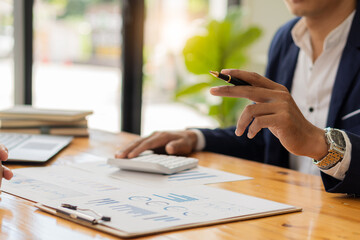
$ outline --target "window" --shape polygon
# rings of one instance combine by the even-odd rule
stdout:
[[[156,130],[175,130],[193,126],[210,127],[218,126],[216,121],[188,106],[173,100],[177,88],[180,82],[191,80],[192,76],[185,69],[182,51],[186,41],[198,28],[208,18],[222,18],[226,15],[227,7],[227,1],[219,0],[185,0],[179,1],[157,0],[148,0],[146,7],[145,40],[144,49],[144,80],[143,103],[142,128],[142,134],[147,135]]]
[[[121,49],[121,34],[122,22],[120,0],[66,0],[62,1],[48,0],[36,0],[34,6],[34,53],[33,76],[33,105],[37,107],[71,109],[86,109],[93,110],[94,114],[89,117],[89,127],[112,131],[119,131],[120,111],[121,73],[120,69]]]
[[[0,86],[1,91],[0,98],[0,108],[7,108],[14,104],[14,100],[13,92],[14,86],[14,60],[13,56],[14,42],[13,32],[14,34],[13,15],[13,0],[0,0],[0,73],[1,71]]]

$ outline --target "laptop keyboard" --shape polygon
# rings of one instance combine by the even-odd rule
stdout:
[[[23,134],[16,134],[0,133],[0,143],[6,146],[8,150],[10,150],[15,147],[22,143],[23,142],[31,137],[31,135]]]

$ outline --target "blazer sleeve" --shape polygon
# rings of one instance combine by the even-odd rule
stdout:
[[[330,176],[324,173],[321,173],[322,178],[326,191],[336,193],[346,193],[352,195],[360,195],[360,136],[350,132],[346,131],[352,145],[351,160],[349,168],[346,173],[345,178],[341,181]]]
[[[247,138],[247,130],[243,135],[239,137],[235,135],[235,131],[236,127],[233,126],[228,128],[222,129],[219,128],[215,129],[199,129],[203,134],[206,141],[206,145],[204,151],[208,151],[223,154],[255,161],[263,162],[264,157],[264,144],[263,135],[261,131],[252,139]]]

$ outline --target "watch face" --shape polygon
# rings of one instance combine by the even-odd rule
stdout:
[[[345,148],[346,145],[345,140],[342,133],[341,132],[336,130],[332,130],[330,133],[331,139],[338,145],[342,148]]]

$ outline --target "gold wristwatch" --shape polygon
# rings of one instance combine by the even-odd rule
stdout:
[[[323,170],[327,170],[333,167],[343,159],[345,153],[346,147],[346,143],[343,134],[340,130],[331,128],[325,128],[325,137],[327,142],[329,146],[328,154],[322,159],[318,161],[314,159],[313,160],[314,164],[318,167]]]

